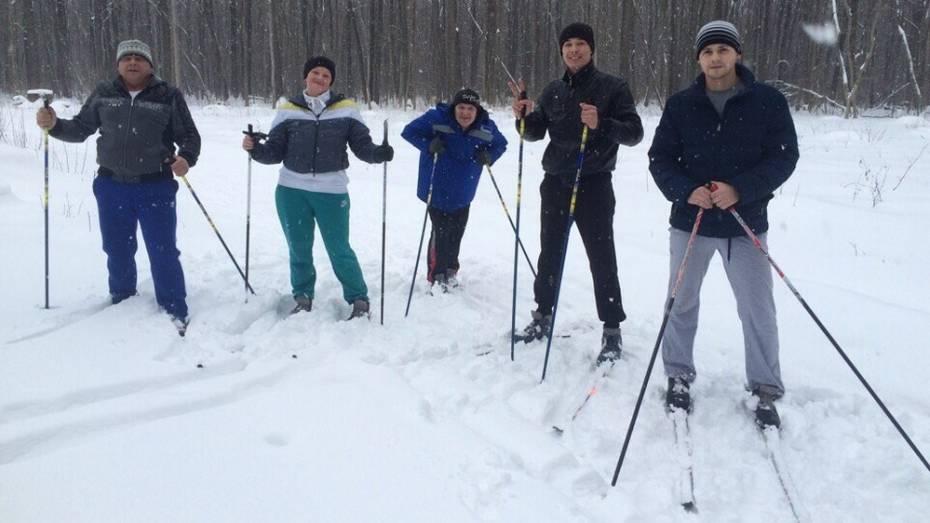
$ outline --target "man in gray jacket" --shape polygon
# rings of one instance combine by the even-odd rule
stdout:
[[[111,300],[114,305],[137,293],[137,273],[134,257],[137,247],[137,228],[141,227],[150,262],[157,303],[168,313],[182,336],[188,322],[184,277],[176,244],[176,192],[179,185],[172,175],[184,176],[196,162],[200,151],[200,137],[181,92],[155,75],[151,49],[140,40],[127,40],[119,44],[116,56],[118,76],[113,80],[101,82],[84,104],[77,116],[70,120],[58,118],[52,108],[39,108],[36,123],[51,136],[67,142],[81,142],[99,130],[97,149],[98,174],[92,185],[97,201],[103,248],[107,256]]]

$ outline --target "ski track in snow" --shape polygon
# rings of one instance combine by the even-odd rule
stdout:
[[[101,456],[100,471],[83,471],[97,487],[119,492],[120,484],[105,473],[123,446],[155,470],[165,461],[183,469],[183,439],[174,428],[219,434],[228,470],[207,474],[190,495],[211,497],[227,477],[251,477],[256,457],[283,482],[344,485],[338,471],[326,483],[313,483],[311,463],[334,461],[385,489],[367,494],[363,506],[347,506],[352,490],[327,492],[333,501],[253,503],[247,493],[280,500],[271,487],[251,486],[220,503],[185,508],[181,487],[166,499],[139,494],[139,519],[253,521],[256,514],[276,520],[384,517],[399,520],[510,521],[791,521],[795,519],[752,417],[743,381],[741,340],[732,304],[718,267],[708,272],[696,356],[701,377],[692,388],[695,406],[690,422],[696,515],[681,510],[675,435],[663,406],[665,378],[655,369],[617,488],[609,484],[657,330],[667,276],[666,204],[647,178],[645,152],[658,115],[646,113],[647,140],[633,150],[623,150],[617,173],[617,242],[625,304],[632,317],[623,325],[624,354],[577,419],[567,422],[596,376],[589,370],[601,343],[586,263],[578,237],[572,239],[547,380],[539,382],[546,343],[517,344],[513,363],[508,339],[513,240],[488,179],[479,187],[462,250],[462,287],[448,294],[429,295],[421,266],[408,319],[403,317],[422,206],[414,198],[416,155],[398,136],[413,112],[364,113],[371,129],[387,115],[397,158],[390,168],[385,326],[379,326],[380,167],[351,162],[352,240],[371,290],[372,321],[342,321],[349,311],[322,248],[315,247],[318,276],[313,312],[289,317],[286,249],[273,211],[274,168],[253,165],[251,283],[259,295],[246,298],[238,275],[183,187],[179,192],[179,235],[192,315],[187,337],[179,339],[154,304],[145,254],[138,254],[140,294],[114,307],[100,306],[106,279],[87,173],[53,173],[52,207],[53,233],[52,312],[34,308],[41,292],[40,210],[34,205],[35,179],[36,153],[0,145],[0,157],[20,167],[0,189],[0,222],[3,243],[24,245],[18,261],[3,260],[5,296],[0,351],[0,521],[104,520],[120,511],[115,498],[95,511],[70,512],[66,500],[87,494],[80,479],[59,486],[62,501],[38,488],[57,481],[53,472],[83,455]],[[771,254],[817,300],[809,300],[868,376],[877,376],[879,393],[924,452],[930,452],[930,407],[921,388],[930,369],[923,344],[909,337],[929,311],[923,266],[883,237],[886,219],[916,234],[930,213],[920,211],[921,226],[896,222],[913,204],[891,211],[896,193],[888,193],[874,212],[842,187],[856,180],[857,150],[869,146],[907,149],[930,133],[930,123],[867,122],[798,115],[803,162],[772,204]],[[787,394],[778,404],[783,420],[777,466],[792,480],[802,521],[923,521],[930,506],[930,476],[848,371],[787,291],[776,288]],[[191,181],[238,258],[243,250],[244,158],[238,148],[238,129],[250,121],[268,125],[272,112],[215,106],[194,110],[206,147]],[[542,144],[527,144],[524,185],[524,242],[532,257],[538,250],[538,179]],[[503,191],[515,181],[517,140],[508,116],[494,113],[512,145],[494,173]],[[517,328],[529,320],[531,281],[521,256]],[[906,182],[913,194],[930,195],[930,184],[916,174],[930,170],[925,158]],[[369,446],[386,460],[403,458],[406,470],[386,469],[365,459]],[[888,129],[884,144],[868,144],[867,124]],[[328,457],[342,440],[366,442]],[[87,200],[79,213],[61,206],[65,200]],[[930,249],[918,244],[910,256],[928,258]],[[869,331],[865,339],[846,333],[855,327]],[[153,434],[159,445],[143,446],[144,434]],[[882,160],[907,166],[910,156]],[[258,442],[248,439],[251,427],[261,432]],[[552,433],[553,423],[566,429],[560,438]],[[859,313],[857,326],[840,320]]]

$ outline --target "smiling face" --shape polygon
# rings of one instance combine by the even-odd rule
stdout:
[[[591,48],[585,40],[578,38],[570,38],[563,43],[561,50],[563,61],[568,69],[574,74],[589,64],[592,60],[593,52]]]
[[[328,69],[322,66],[318,66],[311,69],[308,73],[305,79],[306,89],[306,93],[310,96],[318,96],[327,91],[332,83],[332,75]]]
[[[118,62],[117,66],[118,72],[124,83],[129,90],[136,90],[146,87],[153,70],[152,65],[142,56],[131,54],[123,56]]]
[[[455,106],[455,117],[462,129],[466,129],[475,121],[477,114],[477,108],[469,103],[460,103]]]
[[[702,71],[705,75],[708,86],[712,88],[717,87],[729,88],[736,83],[737,77],[735,66],[741,56],[734,48],[725,44],[719,43],[717,44],[711,44],[703,48],[700,52],[698,58]]]

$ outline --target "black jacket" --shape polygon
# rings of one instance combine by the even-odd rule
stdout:
[[[81,142],[99,130],[100,135],[97,141],[97,161],[100,166],[123,176],[138,176],[163,172],[167,177],[171,176],[170,167],[164,162],[175,154],[175,143],[179,149],[178,153],[192,166],[196,164],[200,151],[201,139],[181,92],[154,75],[148,86],[133,99],[120,78],[99,83],[77,115],[71,120],[59,118],[48,134],[67,142]]]
[[[774,192],[793,172],[799,157],[797,138],[792,118],[785,97],[774,88],[757,82],[749,69],[739,64],[736,72],[746,88],[726,102],[722,117],[718,115],[706,93],[704,74],[700,75],[690,87],[672,96],[666,105],[649,152],[650,170],[657,185],[672,205],[670,223],[675,228],[690,232],[699,207],[686,203],[693,189],[714,180],[723,181],[732,185],[740,197],[735,209],[755,233],[768,231],[767,205]],[[728,212],[714,207],[705,212],[699,233],[704,236],[729,238],[744,235],[744,231]]]
[[[548,130],[550,141],[543,156],[543,168],[546,173],[566,175],[576,173],[583,125],[580,119],[581,110],[578,104],[582,102],[598,106],[598,128],[589,132],[581,175],[609,172],[615,168],[617,151],[620,144],[631,146],[638,144],[643,139],[643,128],[628,84],[623,79],[599,71],[592,63],[573,75],[566,71],[562,79],[551,82],[543,91],[536,104],[534,111],[526,116],[525,140],[530,141],[542,140]]]
[[[292,97],[285,103],[279,106],[267,140],[262,144],[257,143],[251,152],[252,159],[264,164],[283,163],[285,167],[293,172],[303,174],[327,173],[348,169],[347,144],[359,159],[369,163],[380,163],[386,160],[383,149],[373,143],[368,128],[363,121],[355,102],[339,94],[333,94],[320,114],[315,114],[308,106],[302,93]]]

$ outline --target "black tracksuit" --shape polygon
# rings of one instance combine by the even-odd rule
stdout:
[[[592,104],[598,107],[598,128],[590,131],[586,145],[574,218],[586,250],[594,283],[595,296],[599,319],[608,327],[615,327],[626,318],[622,303],[613,233],[613,219],[615,204],[611,178],[620,144],[634,146],[643,139],[643,130],[629,86],[621,78],[600,72],[592,63],[574,74],[566,72],[562,79],[550,83],[542,93],[533,112],[526,116],[525,140],[532,141],[542,139],[548,130],[550,141],[544,154],[543,165],[546,175],[540,187],[541,201],[541,250],[538,262],[538,273],[534,285],[535,300],[541,313],[549,315],[554,303],[555,287],[562,257],[573,183],[577,169],[582,130],[580,103]]]

